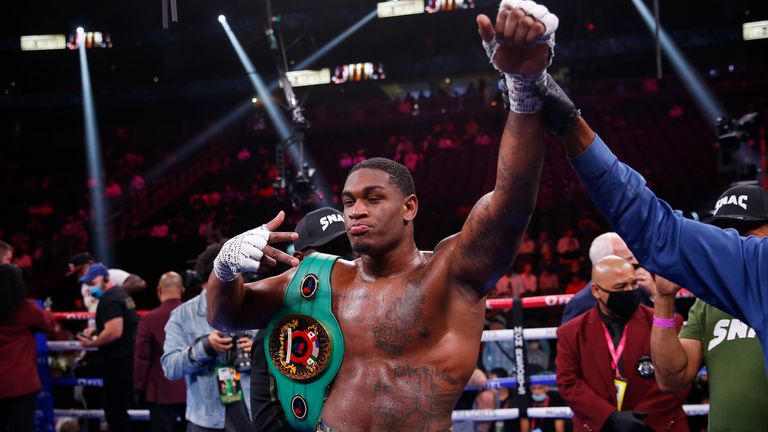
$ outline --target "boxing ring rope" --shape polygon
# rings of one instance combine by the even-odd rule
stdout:
[[[57,377],[52,379],[52,383],[57,386],[73,386],[100,387],[104,386],[102,378],[70,377]],[[497,378],[487,379],[483,386],[476,386],[466,385],[465,390],[470,391],[474,391],[490,389],[509,388],[514,388],[518,385],[515,377],[505,377],[503,378]],[[539,385],[556,386],[556,374],[547,374],[545,375],[538,375],[530,377],[530,385]],[[706,376],[706,369],[704,368],[699,372],[698,377]]]
[[[482,421],[509,420],[519,418],[519,409],[515,408],[509,408],[507,409],[467,410],[461,410],[453,411],[452,418],[453,421]],[[528,418],[571,418],[573,414],[572,410],[568,407],[535,407],[527,409]],[[682,407],[687,416],[699,416],[708,415],[709,409],[709,404],[687,404]]]
[[[520,299],[523,308],[527,309],[553,307],[565,305],[573,296],[573,294],[557,294],[551,295],[525,297]],[[67,312],[53,312],[53,317],[57,320],[87,320],[95,317],[95,313],[82,311],[71,311]],[[514,302],[514,298],[500,298],[496,299],[486,299],[486,307],[489,309],[500,309],[511,308]],[[695,296],[685,289],[682,289],[677,293],[676,298],[695,298]],[[140,317],[150,312],[146,310],[140,310],[136,312]]]
[[[519,418],[519,409],[514,408],[506,409],[458,410],[452,412],[452,421],[482,421],[511,420]],[[555,295],[528,297],[520,299],[522,308],[527,309],[553,307],[565,305],[574,295],[559,294]],[[574,412],[568,407],[532,407],[527,409],[528,418],[571,418]],[[57,386],[74,386],[103,387],[103,380],[99,378],[57,377],[52,379],[52,383]],[[72,417],[94,419],[104,418],[104,410],[70,409],[54,409],[56,417]],[[513,388],[518,384],[515,377],[487,379],[484,386],[467,386],[465,390],[478,390],[508,388]],[[523,329],[523,340],[557,339],[557,327]],[[83,348],[78,341],[48,341],[49,352],[93,351],[97,348]],[[482,336],[481,342],[507,341],[514,339],[514,330],[506,329],[504,330],[484,330]],[[93,318],[96,314],[89,312],[53,312],[54,318],[58,320],[87,320]],[[688,416],[708,416],[709,404],[683,404],[683,409]],[[487,299],[486,304],[487,309],[500,309],[511,308],[514,302],[513,298]],[[530,384],[556,386],[556,374],[530,376]],[[129,415],[132,420],[144,421],[149,420],[149,410],[128,410]],[[690,298],[695,297],[689,292],[681,289],[676,298]],[[707,374],[704,367],[699,373],[699,377]],[[136,311],[141,316],[149,311]]]
[[[557,294],[553,295],[538,296],[528,297],[524,297],[520,299],[523,308],[527,309],[551,307],[561,306],[567,304],[574,295],[572,294]],[[486,307],[489,309],[502,309],[511,308],[514,303],[514,298],[500,298],[496,299],[486,299]],[[676,299],[685,298],[696,298],[693,294],[683,288],[676,294]]]
[[[519,418],[519,409],[515,408],[508,408],[506,409],[464,410],[453,411],[452,418],[453,422],[462,421],[482,421],[511,420]],[[571,418],[573,414],[572,410],[568,407],[535,407],[527,409],[528,418]],[[98,419],[103,418],[104,414],[103,410],[59,409],[55,409],[54,412],[57,417],[72,417],[94,419]],[[691,404],[682,406],[684,411],[688,416],[701,416],[708,415],[709,409],[709,405],[705,404]],[[149,410],[128,410],[129,417],[133,420],[145,421],[149,420]]]

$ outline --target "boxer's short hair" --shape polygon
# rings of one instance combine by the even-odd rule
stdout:
[[[390,182],[398,188],[402,192],[404,196],[415,194],[415,187],[413,179],[410,172],[406,167],[399,163],[387,158],[375,157],[361,162],[352,167],[347,177],[356,171],[362,169],[373,169],[382,171],[389,174]]]

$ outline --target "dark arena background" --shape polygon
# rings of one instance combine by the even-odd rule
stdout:
[[[0,239],[13,246],[13,262],[23,270],[28,296],[49,301],[56,312],[85,311],[78,281],[67,272],[71,256],[86,250],[105,265],[142,276],[149,287],[133,296],[140,311],[158,306],[155,287],[162,272],[175,271],[185,276],[185,300],[200,292],[193,270],[194,260],[208,246],[263,224],[284,209],[287,231],[307,212],[323,205],[341,209],[340,192],[349,168],[368,157],[383,156],[402,162],[413,174],[420,203],[415,229],[418,248],[429,251],[442,239],[459,231],[476,200],[494,187],[499,142],[506,116],[497,73],[489,63],[477,32],[475,17],[481,13],[494,17],[499,3],[485,0],[317,1],[47,1],[9,3],[0,17],[0,192],[2,199]],[[757,0],[681,2],[658,0],[659,31],[657,44],[653,0],[547,0],[542,3],[560,17],[554,61],[548,70],[619,158],[642,174],[657,195],[691,219],[710,212],[719,194],[734,182],[756,182],[765,188],[768,55],[768,2]],[[609,229],[571,168],[561,144],[550,135],[537,205],[527,232],[535,247],[510,264],[515,272],[554,273],[557,280],[530,296],[571,294],[590,279],[589,246],[593,238]],[[66,354],[50,354],[50,373],[55,379],[96,376]],[[525,310],[526,327],[557,327],[563,306]],[[51,388],[55,409],[85,409],[69,388],[60,382]],[[569,230],[578,241],[578,252],[560,257],[554,247]],[[61,317],[61,340],[72,339],[85,322]],[[86,386],[86,399],[98,400],[99,385]],[[98,421],[80,419],[81,430],[98,430]],[[554,343],[550,341],[548,363],[541,369],[554,370]],[[689,403],[700,404],[705,385],[698,386]],[[691,416],[691,425],[706,428],[706,416]]]

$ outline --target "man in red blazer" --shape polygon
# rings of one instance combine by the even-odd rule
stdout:
[[[650,354],[650,338],[652,325],[682,327],[682,319],[678,314],[671,320],[654,319],[652,309],[640,304],[638,280],[633,265],[621,257],[610,255],[598,261],[592,268],[592,294],[597,300],[596,307],[561,326],[558,330],[557,359],[557,382],[561,395],[573,411],[574,431],[688,431],[687,420],[681,406],[691,386],[675,393],[664,393],[657,386]]]
[[[140,319],[135,342],[134,363],[134,392],[148,403],[150,412],[150,424],[152,432],[182,430],[186,429],[184,420],[185,416],[186,388],[184,380],[169,381],[165,376],[160,363],[165,337],[164,329],[172,310],[181,304],[181,299],[184,289],[181,276],[173,271],[162,275],[159,281],[157,291],[161,304]],[[181,420],[177,424],[177,417]]]

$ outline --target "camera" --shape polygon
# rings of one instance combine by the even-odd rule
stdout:
[[[231,357],[230,357],[232,366],[237,370],[241,372],[249,371],[251,368],[251,360],[250,353],[245,351],[238,342],[240,338],[245,337],[250,338],[250,335],[244,332],[239,332],[235,333],[229,333],[228,336],[232,338],[233,344],[230,353]]]

